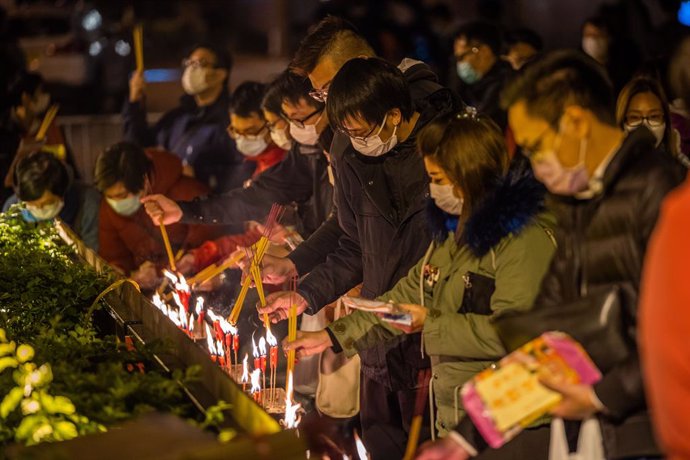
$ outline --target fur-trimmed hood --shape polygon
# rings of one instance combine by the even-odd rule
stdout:
[[[511,234],[517,234],[534,220],[536,216],[545,211],[544,201],[546,190],[544,186],[536,180],[528,161],[519,157],[512,161],[508,172],[496,189],[481,202],[464,224],[463,228],[456,230],[456,237],[460,244],[466,244],[477,258],[486,254],[504,238]],[[445,239],[448,233],[448,221],[453,218],[436,207],[431,198],[428,208],[428,219],[431,232],[437,242]]]

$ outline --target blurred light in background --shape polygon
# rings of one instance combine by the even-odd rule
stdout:
[[[172,82],[179,81],[181,77],[181,71],[178,69],[147,69],[144,73],[145,80],[150,83]]]
[[[103,46],[100,41],[93,41],[89,47],[89,55],[94,56],[96,56],[100,54],[103,49]]]
[[[102,16],[97,10],[93,9],[86,13],[82,19],[82,27],[87,31],[93,31],[99,28],[102,24]]]
[[[690,1],[682,1],[678,13],[678,19],[680,23],[686,26],[690,26]]]
[[[129,55],[131,51],[131,47],[130,44],[123,40],[118,40],[115,44],[115,50],[117,54],[124,57]]]

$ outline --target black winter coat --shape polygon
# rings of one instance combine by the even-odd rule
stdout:
[[[558,247],[551,265],[544,278],[534,309],[556,308],[587,296],[588,290],[623,284],[638,292],[645,253],[650,236],[655,226],[662,201],[667,194],[681,182],[677,165],[672,157],[655,150],[653,135],[646,129],[639,129],[630,133],[606,169],[603,181],[603,193],[589,200],[579,200],[569,197],[550,196],[549,206],[556,216],[558,224],[555,231]],[[594,386],[595,393],[610,413],[600,418],[607,458],[659,456],[660,452],[655,442],[646,403],[638,354],[634,353],[626,359],[604,375],[602,381]],[[456,429],[470,443],[482,449],[487,447],[467,416]],[[566,429],[572,450],[575,446],[580,423],[566,422]],[[631,342],[635,344],[636,314],[624,322],[630,325]],[[509,444],[502,448],[500,458],[514,458]]]
[[[246,220],[261,220],[267,215],[274,203],[285,205],[296,204],[297,212],[299,218],[298,231],[305,238],[309,237],[327,218],[332,211],[333,189],[328,179],[328,161],[324,154],[322,145],[330,145],[332,138],[332,131],[327,129],[316,146],[305,146],[295,142],[284,160],[265,171],[246,188],[238,188],[226,193],[192,201],[178,203],[183,211],[183,223],[203,223],[238,224],[238,231]]]
[[[337,249],[329,254],[325,263],[315,268],[301,282],[298,291],[308,302],[312,313],[331,302],[362,281],[362,297],[374,298],[393,287],[423,255],[430,241],[425,215],[425,202],[428,195],[428,182],[422,159],[416,148],[416,134],[438,114],[456,109],[455,102],[450,91],[440,86],[433,72],[425,64],[419,63],[407,68],[405,75],[409,82],[416,110],[421,115],[410,136],[386,155],[376,158],[360,155],[349,144],[342,150],[335,141],[331,153],[331,160],[334,167],[336,187],[335,194],[338,222],[342,232]],[[396,339],[360,353],[363,374],[393,389],[415,388],[418,369],[429,367],[428,359],[421,359],[419,333]]]

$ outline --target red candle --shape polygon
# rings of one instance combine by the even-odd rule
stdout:
[[[236,334],[231,337],[233,337],[232,348],[233,350],[238,351],[240,347],[240,345],[239,334]]]
[[[254,369],[260,369],[261,367],[261,362],[259,357],[255,357],[253,363],[254,361]]]
[[[222,341],[224,336],[224,334],[220,325],[220,321],[214,321],[213,325],[216,336],[217,341]]]
[[[278,357],[278,350],[277,346],[272,346],[270,349],[270,365],[273,369],[277,367]]]
[[[263,354],[260,358],[261,369],[264,374],[265,374],[266,366],[266,356],[264,355]]]
[[[226,334],[225,337],[225,345],[229,350],[232,345],[232,335],[228,334]]]

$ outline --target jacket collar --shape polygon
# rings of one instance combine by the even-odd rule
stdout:
[[[546,191],[543,185],[534,178],[531,168],[527,160],[522,157],[516,157],[512,162],[508,172],[497,188],[482,201],[465,223],[461,231],[460,239],[461,243],[466,244],[476,257],[482,257],[508,235],[519,233],[534,220],[536,216],[545,210],[544,199]]]

